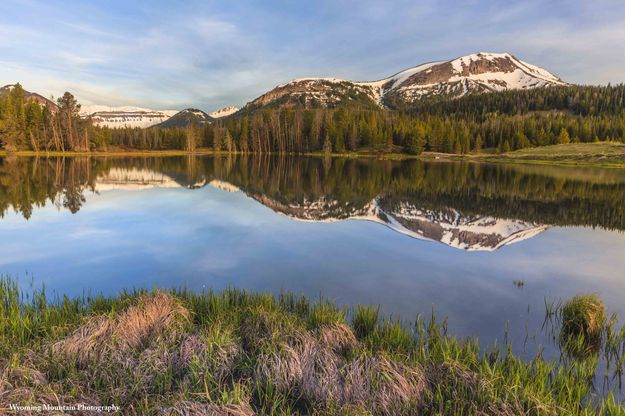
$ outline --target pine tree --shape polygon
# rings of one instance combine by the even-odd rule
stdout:
[[[560,132],[557,138],[557,143],[560,144],[569,144],[571,140],[568,132],[567,129],[563,128],[561,128]]]
[[[79,114],[80,109],[80,105],[71,93],[65,91],[64,95],[57,100],[59,108],[57,115],[59,121],[61,137],[65,144],[64,149],[77,150],[88,150],[88,146],[83,142],[81,141],[79,127],[81,126]]]

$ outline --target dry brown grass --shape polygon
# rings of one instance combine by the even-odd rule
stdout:
[[[11,366],[4,360],[0,365],[0,386],[3,386],[21,384],[39,386],[47,384],[47,378],[45,374],[35,369],[23,366]]]
[[[520,401],[518,395],[510,389],[510,394],[505,394],[506,400],[498,399],[499,395],[494,392],[492,380],[488,380],[476,372],[472,371],[462,364],[454,360],[448,360],[442,363],[429,365],[426,369],[426,379],[432,390],[439,386],[452,392],[459,397],[463,397],[463,406],[471,404],[471,413],[476,415],[511,416],[526,414],[524,407]],[[534,403],[533,407],[537,414],[552,415],[559,414],[556,408],[540,402],[529,397],[526,401]]]
[[[270,383],[283,391],[292,392],[301,397],[315,408],[320,405],[329,408],[346,410],[353,409],[369,409],[376,415],[391,415],[414,414],[427,394],[426,389],[427,385],[425,377],[419,368],[392,361],[382,356],[374,356],[364,355],[351,359],[342,354],[348,347],[350,351],[358,345],[352,332],[347,326],[334,325],[319,329],[316,337],[302,336],[289,343],[282,344],[279,350],[260,355],[254,375],[263,383]]]
[[[241,404],[219,405],[188,401],[179,401],[171,408],[165,409],[161,414],[164,416],[253,416],[255,413],[248,403]]]
[[[256,352],[265,345],[278,343],[297,332],[297,328],[295,328],[290,320],[286,320],[283,315],[273,310],[266,310],[261,306],[255,306],[248,309],[245,314],[247,318],[241,324],[240,332],[242,344],[244,349],[249,352]]]
[[[426,397],[428,393],[424,375],[420,368],[393,361],[381,356],[363,356],[352,361],[346,369],[344,402],[351,405],[362,406],[373,410],[374,414],[389,415],[415,414],[415,409],[419,408]]]
[[[31,368],[22,366],[14,367],[5,362],[0,363],[0,415],[11,414],[19,414],[10,411],[10,405],[43,405],[45,404],[53,406],[62,405],[70,405],[74,403],[97,405],[96,401],[81,394],[78,398],[68,398],[55,392],[55,386],[50,384],[46,376],[38,370]],[[41,413],[37,411],[20,410],[19,415],[23,416],[40,415]],[[57,416],[66,415],[66,413],[60,412],[48,412],[45,414]],[[78,416],[86,415],[86,413],[80,412],[75,412],[71,415]]]
[[[145,295],[140,298],[136,305],[130,307],[116,317],[98,316],[89,319],[68,337],[53,345],[52,349],[53,353],[62,355],[76,361],[79,365],[86,366],[91,362],[111,353],[118,354],[123,354],[133,350],[144,348],[151,342],[163,337],[174,337],[180,334],[188,321],[189,313],[178,301],[168,294],[160,293],[154,295]]]
[[[184,337],[179,346],[177,358],[177,370],[183,370],[192,365],[199,367],[204,371],[210,371],[214,379],[220,383],[232,378],[235,361],[240,357],[242,350],[240,346],[231,333],[222,329],[218,324],[204,333],[188,335]]]
[[[427,369],[427,378],[429,383],[433,386],[439,385],[450,386],[456,386],[463,389],[472,397],[477,397],[480,391],[488,389],[488,383],[475,372],[471,371],[463,365],[454,360],[448,360],[442,363],[430,365]]]
[[[335,352],[342,355],[347,355],[360,345],[355,335],[350,327],[344,324],[334,323],[335,324],[322,325],[317,332],[317,337],[322,344],[331,348]]]

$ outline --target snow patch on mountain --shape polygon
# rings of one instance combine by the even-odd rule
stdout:
[[[232,106],[228,106],[221,109],[208,113],[211,117],[215,118],[219,118],[228,116],[237,112],[240,108]]]
[[[214,179],[209,182],[208,181],[208,185],[212,187],[225,192],[232,193],[239,192],[240,190],[238,187],[228,182],[219,180],[218,179]]]
[[[147,169],[133,169],[113,168],[96,178],[94,190],[98,192],[114,190],[139,190],[155,188],[178,188],[182,186],[172,178],[170,176]]]
[[[114,107],[101,105],[82,105],[80,113],[82,117],[90,117],[95,125],[115,128],[132,127],[147,128],[165,121],[178,112],[177,110],[153,110],[141,107],[127,106]]]

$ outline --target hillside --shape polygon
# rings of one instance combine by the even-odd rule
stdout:
[[[175,114],[165,121],[154,126],[160,128],[184,128],[193,125],[201,125],[210,124],[214,122],[213,118],[203,111],[195,108],[187,108]]]
[[[31,92],[24,90],[25,98],[29,100],[34,100],[43,106],[48,105],[51,110],[54,111],[58,108],[56,104],[52,101],[37,93]],[[17,84],[9,84],[0,88],[0,96],[4,95],[13,89]]]

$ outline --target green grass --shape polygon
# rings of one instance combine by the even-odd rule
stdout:
[[[597,355],[586,359],[547,361],[540,356],[528,361],[513,356],[509,343],[485,349],[474,339],[461,339],[448,334],[445,321],[438,322],[433,311],[429,320],[410,323],[382,318],[377,307],[360,306],[348,312],[325,300],[314,302],[287,293],[277,296],[232,290],[199,294],[186,291],[121,293],[115,297],[48,298],[43,290],[22,291],[13,279],[0,279],[0,412],[6,412],[9,405],[73,404],[118,405],[123,415],[213,414],[218,415],[337,415],[455,415],[478,414],[509,415],[610,415],[625,414],[624,406],[612,395],[594,397],[591,382],[598,362]],[[614,325],[614,320],[602,324],[602,334],[615,374],[622,365],[625,330]],[[563,316],[562,307],[546,303],[549,315]]]
[[[488,158],[501,161],[547,163],[568,165],[587,165],[611,167],[625,167],[625,144],[618,142],[598,142],[596,143],[576,143],[545,146],[522,149],[502,155],[494,155]]]
[[[617,142],[598,142],[596,143],[574,143],[526,148],[502,154],[497,153],[494,149],[484,149],[479,153],[471,153],[466,155],[431,152],[425,152],[417,157],[424,160],[456,161],[460,160],[526,164],[573,166],[604,167],[621,168],[625,167],[625,143]],[[402,158],[402,155],[387,155],[391,158]],[[406,158],[411,157],[406,154]]]

